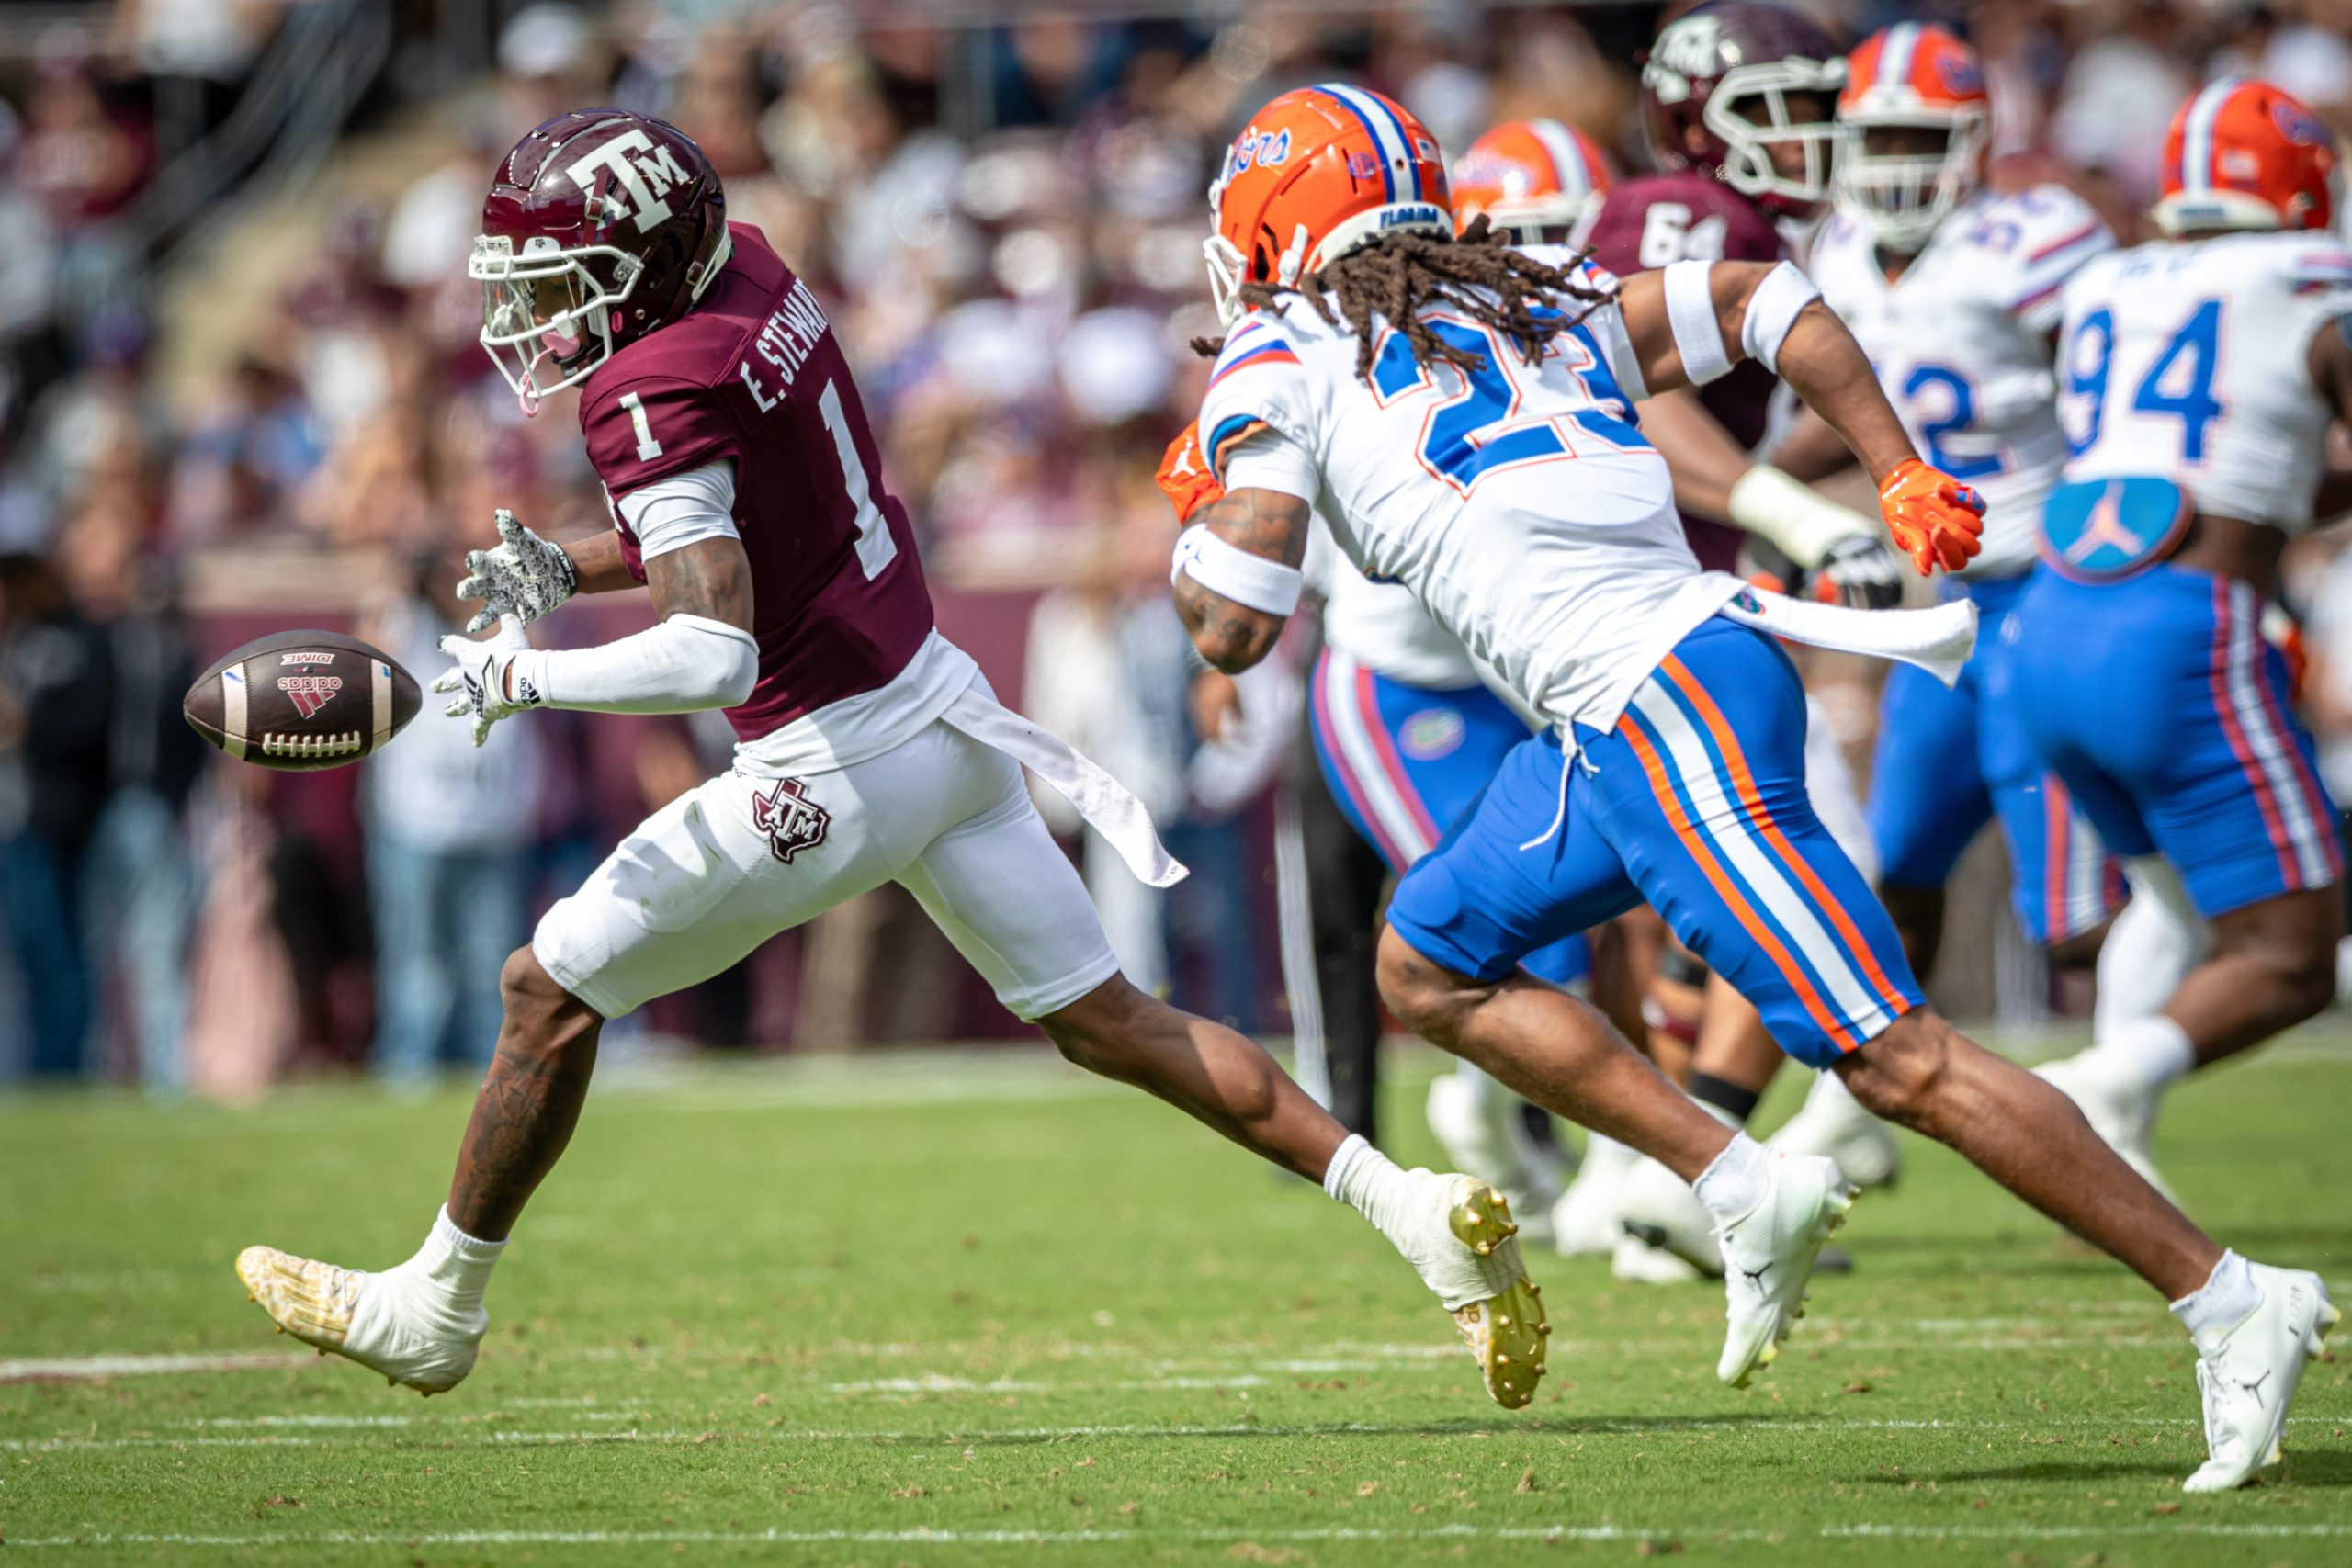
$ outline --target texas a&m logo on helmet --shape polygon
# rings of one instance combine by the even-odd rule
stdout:
[[[1260,109],[1230,148],[1209,194],[1216,231],[1204,244],[1219,316],[1229,325],[1242,311],[1239,291],[1245,282],[1289,287],[1323,265],[1392,231],[1452,235],[1447,178],[1435,139],[1413,115],[1379,94],[1346,85],[1329,84],[1286,92]]]
[[[482,227],[469,261],[469,276],[484,286],[483,325],[479,339],[530,412],[545,394],[581,382],[622,346],[685,314],[726,264],[730,246],[720,181],[695,142],[665,122],[613,107],[561,115],[531,130],[503,159],[484,203]]]
[[[1848,60],[1848,82],[1838,100],[1838,118],[1849,135],[1839,175],[1839,191],[1886,248],[1907,255],[1922,248],[1939,223],[1980,188],[1992,123],[1991,104],[1975,51],[1942,27],[1902,22],[1871,36]]]
[[[1713,175],[1778,216],[1802,220],[1816,214],[1830,194],[1841,134],[1834,122],[1834,97],[1846,78],[1843,54],[1822,27],[1798,10],[1753,0],[1712,0],[1668,24],[1645,59],[1640,86],[1645,132],[1653,157],[1663,171],[1694,169]],[[1772,153],[1781,144],[1802,152],[1802,175],[1782,174]]]
[[[2152,211],[2158,227],[2167,234],[2234,230],[2326,230],[2332,222],[2336,154],[2333,138],[2319,118],[2291,95],[2267,82],[2237,76],[2210,84],[2181,107],[2168,130],[2162,170],[2162,195]]]
[[[1614,171],[1600,146],[1582,130],[1553,119],[1533,118],[1504,122],[1480,136],[1455,164],[1452,175],[1452,197],[1458,232],[1483,213],[1493,229],[1518,243],[1562,243],[1611,186]]]

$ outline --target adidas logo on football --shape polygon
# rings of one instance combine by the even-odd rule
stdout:
[[[284,676],[277,679],[277,685],[288,697],[302,718],[309,719],[322,708],[343,686],[342,678],[335,676]]]

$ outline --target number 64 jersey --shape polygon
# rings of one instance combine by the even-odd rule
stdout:
[[[2309,524],[2333,409],[2309,378],[2308,350],[2317,330],[2352,310],[2352,255],[2326,233],[2250,231],[2190,242],[2158,241],[2095,259],[2071,280],[2064,294],[2060,408],[2069,442],[2068,481],[2146,475],[2171,479],[2190,492],[2199,512],[2299,530]]]
[[[1702,573],[1683,536],[1665,462],[1638,431],[1632,404],[1648,395],[1617,309],[1606,303],[1553,339],[1540,365],[1527,365],[1512,344],[1458,311],[1426,305],[1421,315],[1442,341],[1480,358],[1478,368],[1419,365],[1405,333],[1381,326],[1369,376],[1358,375],[1359,342],[1344,321],[1326,321],[1305,298],[1248,313],[1225,340],[1198,420],[1206,456],[1225,487],[1273,489],[1317,503],[1342,552],[1369,575],[1408,584],[1439,620],[1555,724],[1610,729],[1635,689],[1680,638],[1728,602],[1742,585],[1726,573]],[[1614,291],[1614,278],[1587,262],[1579,274],[1594,289]],[[1570,253],[1548,246],[1530,253],[1564,265]]]

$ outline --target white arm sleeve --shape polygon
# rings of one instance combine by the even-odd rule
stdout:
[[[649,559],[707,538],[740,536],[731,514],[736,493],[732,462],[721,460],[655,481],[628,493],[615,506],[639,540],[642,558]]]
[[[532,650],[515,656],[508,681],[514,698],[539,705],[615,713],[660,714],[735,706],[748,700],[758,679],[758,644],[749,633],[721,622],[688,614],[673,614],[651,628],[605,645],[575,650]]]
[[[748,700],[758,676],[759,646],[749,633],[707,617],[676,613],[648,630],[598,647],[569,650],[533,650],[516,657],[509,682],[519,698],[527,682],[539,705],[617,713],[682,713],[734,706]],[[721,461],[684,472],[632,491],[614,503],[639,542],[642,558],[650,559],[711,537],[741,537],[730,514],[735,494],[732,463]]]

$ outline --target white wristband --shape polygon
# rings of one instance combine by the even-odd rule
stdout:
[[[1878,525],[1861,514],[1825,498],[1777,468],[1761,463],[1751,466],[1729,490],[1727,511],[1735,525],[1770,542],[1804,569],[1817,567],[1830,547],[1843,538],[1876,533]]]
[[[1789,262],[1781,262],[1770,272],[1751,294],[1742,326],[1742,347],[1746,354],[1777,374],[1779,351],[1799,315],[1808,304],[1821,297],[1818,288],[1801,271]]]
[[[1181,534],[1173,553],[1170,575],[1171,585],[1180,574],[1191,576],[1201,586],[1245,606],[1272,615],[1289,616],[1295,609],[1304,587],[1304,574],[1297,569],[1245,551],[1227,542],[1202,524],[1193,524]]]
[[[1664,296],[1670,327],[1689,382],[1700,386],[1723,377],[1733,366],[1723,339],[1720,320],[1713,299],[1710,278],[1713,263],[1694,260],[1671,263],[1663,271]]]

